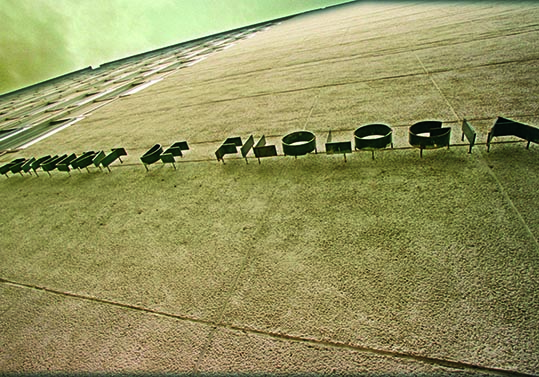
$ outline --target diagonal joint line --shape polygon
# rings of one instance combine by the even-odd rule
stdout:
[[[484,166],[487,170],[489,174],[494,180],[505,200],[509,205],[512,210],[516,213],[517,217],[524,228],[527,234],[529,235],[530,239],[534,241],[535,248],[539,253],[539,240],[535,236],[524,219],[507,192],[504,188],[501,182],[498,177],[493,170],[488,164],[483,156],[484,155],[480,152],[482,162]]]
[[[485,372],[505,376],[538,376],[536,375],[509,370],[438,358],[418,355],[413,353],[408,353],[379,349],[332,340],[319,340],[300,336],[296,336],[283,333],[264,330],[260,330],[242,326],[230,325],[226,325],[208,320],[198,319],[188,317],[155,310],[134,305],[122,303],[90,296],[62,291],[32,284],[22,283],[16,282],[0,277],[0,283],[18,288],[38,290],[43,292],[97,303],[110,305],[118,308],[135,310],[141,312],[173,319],[187,321],[213,327],[212,334],[218,328],[226,329],[273,338],[279,340],[295,342],[343,349],[406,359],[418,361],[433,365],[437,365],[464,370],[469,370]],[[213,335],[208,336],[209,341],[213,340]],[[197,361],[196,368],[199,366]],[[200,358],[201,354],[198,361],[203,360]]]
[[[303,127],[303,130],[306,130],[307,126],[309,122],[313,112],[316,107],[321,94],[321,90],[320,90],[314,99],[310,109]]]
[[[240,266],[237,273],[234,277],[231,286],[226,295],[218,313],[216,321],[211,323],[215,324],[210,332],[209,332],[206,343],[198,355],[195,363],[194,370],[195,374],[199,372],[200,365],[204,360],[206,355],[212,346],[215,333],[219,328],[226,328],[227,326],[224,320],[224,316],[234,294],[237,290],[240,280],[241,275],[243,274],[250,262],[253,246],[249,245],[245,252]],[[265,221],[264,214],[261,214],[256,222],[260,223]],[[272,192],[268,201],[271,202],[275,194]],[[256,229],[255,235],[261,231],[259,226]],[[267,208],[266,212],[270,210]]]
[[[458,115],[455,110],[434,79],[431,74],[424,65],[418,55],[414,52],[414,55],[418,61],[424,71],[440,94],[455,116],[458,121],[462,120]]]

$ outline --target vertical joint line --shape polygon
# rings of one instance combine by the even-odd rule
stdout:
[[[481,156],[481,161],[487,170],[490,175],[495,181],[502,195],[510,207],[515,213],[521,224],[524,228],[526,232],[529,236],[534,242],[536,250],[539,252],[539,240],[535,236],[520,212],[517,208],[502,184],[495,173],[490,167],[484,158],[481,152],[479,152]]]
[[[306,130],[308,124],[310,120],[312,114],[316,106],[321,93],[321,91],[319,91],[317,95],[315,97],[312,104],[308,115],[306,120],[304,124],[303,130]]]
[[[437,84],[434,79],[430,73],[426,68],[419,57],[415,52],[414,55],[418,61],[427,76],[428,76],[435,87],[447,104],[453,113],[457,120],[458,121],[462,121],[462,119],[460,118],[451,104],[440,88]]]

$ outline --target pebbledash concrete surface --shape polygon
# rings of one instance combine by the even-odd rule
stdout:
[[[251,374],[442,375],[539,374],[539,146],[511,137],[498,137],[487,154],[485,143],[488,131],[499,115],[539,127],[539,6],[531,2],[377,3],[359,2],[287,19],[127,97],[121,97],[96,110],[77,123],[21,151],[0,157],[2,163],[18,158],[126,147],[124,163],[115,162],[109,172],[93,168],[88,171],[2,177],[0,224],[0,373],[100,373]],[[372,153],[359,150],[347,156],[325,154],[324,142],[330,129],[334,141],[352,140],[355,128],[370,123],[384,123],[392,127],[394,147]],[[440,120],[451,129],[451,147],[423,151],[423,158],[408,142],[408,127],[422,120]],[[215,159],[215,151],[227,137],[252,135],[276,146],[280,155],[257,161],[253,156],[225,155],[225,165]],[[157,142],[165,147],[185,139],[191,148],[175,165],[153,164],[147,173],[139,157]],[[317,136],[318,152],[296,158],[282,155],[281,137],[296,130],[308,130]],[[461,142],[461,120],[467,119],[477,131],[477,144],[469,155],[467,142]]]

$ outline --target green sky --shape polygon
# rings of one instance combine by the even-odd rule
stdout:
[[[351,0],[0,0],[0,93],[4,93],[69,72],[92,65],[97,65],[134,54],[259,22],[323,7],[347,2]]]

